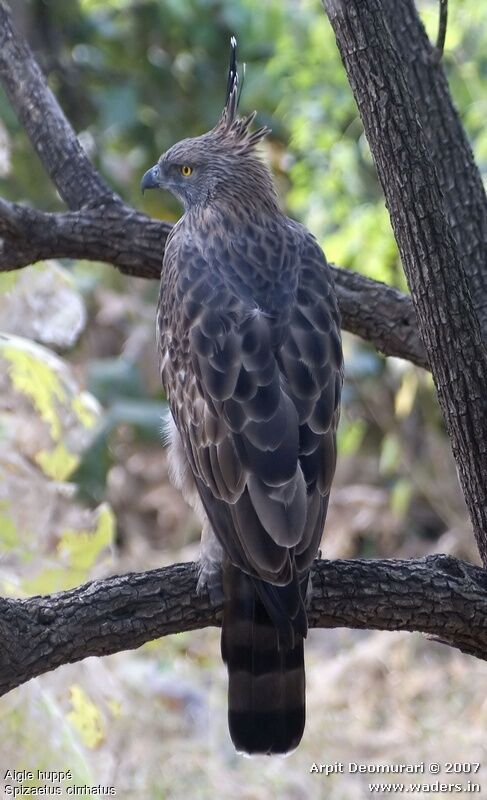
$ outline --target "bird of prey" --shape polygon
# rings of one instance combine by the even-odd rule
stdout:
[[[157,325],[162,380],[171,412],[168,426],[170,471],[174,482],[202,520],[199,591],[223,592],[222,653],[229,674],[228,709],[230,734],[238,752],[276,754],[292,751],[301,741],[305,719],[305,686],[303,641],[307,633],[306,599],[310,567],[319,550],[336,462],[336,438],[342,382],[342,354],[337,301],[328,264],[319,245],[304,226],[288,218],[280,209],[270,171],[257,150],[268,129],[250,130],[255,114],[238,117],[239,83],[236,62],[236,40],[232,37],[226,104],[216,127],[201,136],[185,139],[172,146],[142,178],[141,189],[165,188],[183,203],[184,214],[170,232],[164,252]]]

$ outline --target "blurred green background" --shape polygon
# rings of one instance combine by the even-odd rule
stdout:
[[[15,21],[32,46],[52,88],[94,163],[125,200],[150,215],[174,221],[181,211],[168,194],[139,192],[140,176],[174,141],[212,128],[224,103],[229,36],[238,36],[240,61],[247,64],[241,111],[258,110],[258,122],[273,128],[264,145],[287,213],[305,223],[320,240],[330,261],[407,290],[363,129],[320,1],[312,0],[12,0]],[[137,651],[63,668],[14,691],[0,701],[0,763],[7,768],[71,768],[80,783],[116,785],[117,796],[259,798],[274,790],[282,798],[359,798],[367,795],[361,777],[339,775],[326,779],[308,774],[312,761],[415,761],[480,756],[487,715],[482,689],[487,670],[482,664],[412,635],[336,631],[312,632],[308,648],[309,724],[301,749],[285,761],[250,761],[235,757],[226,731],[225,672],[218,655],[218,631],[207,630],[152,643]],[[74,586],[91,577],[195,558],[199,526],[168,482],[161,433],[163,407],[154,342],[156,284],[122,276],[107,264],[46,262],[23,271],[0,274],[0,329],[8,334],[0,346],[0,582],[3,594],[28,595]],[[339,437],[340,458],[323,550],[325,557],[382,556],[412,557],[443,551],[474,561],[477,557],[429,374],[397,359],[386,360],[357,338],[345,334],[346,381]],[[487,18],[480,2],[451,0],[444,66],[482,173],[487,173]],[[64,209],[6,100],[0,91],[0,195],[52,211]],[[430,35],[436,37],[438,4],[424,0],[417,4]]]

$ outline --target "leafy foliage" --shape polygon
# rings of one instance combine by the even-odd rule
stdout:
[[[2,446],[0,460],[0,532],[2,549],[5,556],[0,574],[5,591],[9,591],[16,580],[21,591],[29,593],[46,593],[73,586],[87,579],[99,557],[113,541],[115,524],[113,513],[107,504],[93,511],[79,507],[74,498],[74,486],[68,482],[79,462],[80,455],[93,436],[94,425],[101,412],[93,397],[80,390],[69,367],[57,356],[40,345],[17,336],[3,334],[0,340],[0,364],[2,368],[0,418]],[[54,549],[57,554],[56,563],[51,565],[51,554]]]

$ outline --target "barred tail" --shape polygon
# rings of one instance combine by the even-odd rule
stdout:
[[[237,751],[252,754],[284,754],[296,748],[302,737],[305,721],[305,679],[303,645],[303,637],[306,633],[306,622],[298,585],[293,587],[298,593],[297,601],[302,612],[299,622],[295,621],[290,629],[291,635],[279,635],[276,620],[272,620],[262,599],[268,589],[275,598],[279,596],[280,587],[274,587],[254,580],[237,568],[227,563],[223,569],[224,609],[221,645],[223,658],[227,665],[229,678],[228,711],[230,734]],[[281,587],[285,595],[287,587]]]

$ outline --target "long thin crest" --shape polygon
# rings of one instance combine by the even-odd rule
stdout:
[[[234,89],[238,89],[238,73],[236,57],[237,49],[237,41],[235,36],[232,36],[230,40],[230,59],[228,73],[226,97],[225,104],[225,108],[227,108]]]
[[[242,65],[242,80],[240,84],[237,62],[237,38],[233,35],[230,40],[230,56],[227,81],[226,98],[225,106],[220,119],[214,130],[216,134],[231,138],[235,143],[246,149],[252,149],[270,130],[264,126],[250,134],[249,129],[256,115],[255,111],[243,118],[238,118],[237,113],[244,82],[246,65]]]
[[[237,41],[235,35],[230,38],[230,56],[227,81],[227,86],[225,106],[222,116],[222,122],[224,119],[227,129],[231,126],[236,117],[241,91],[239,91],[239,79],[237,63]]]

